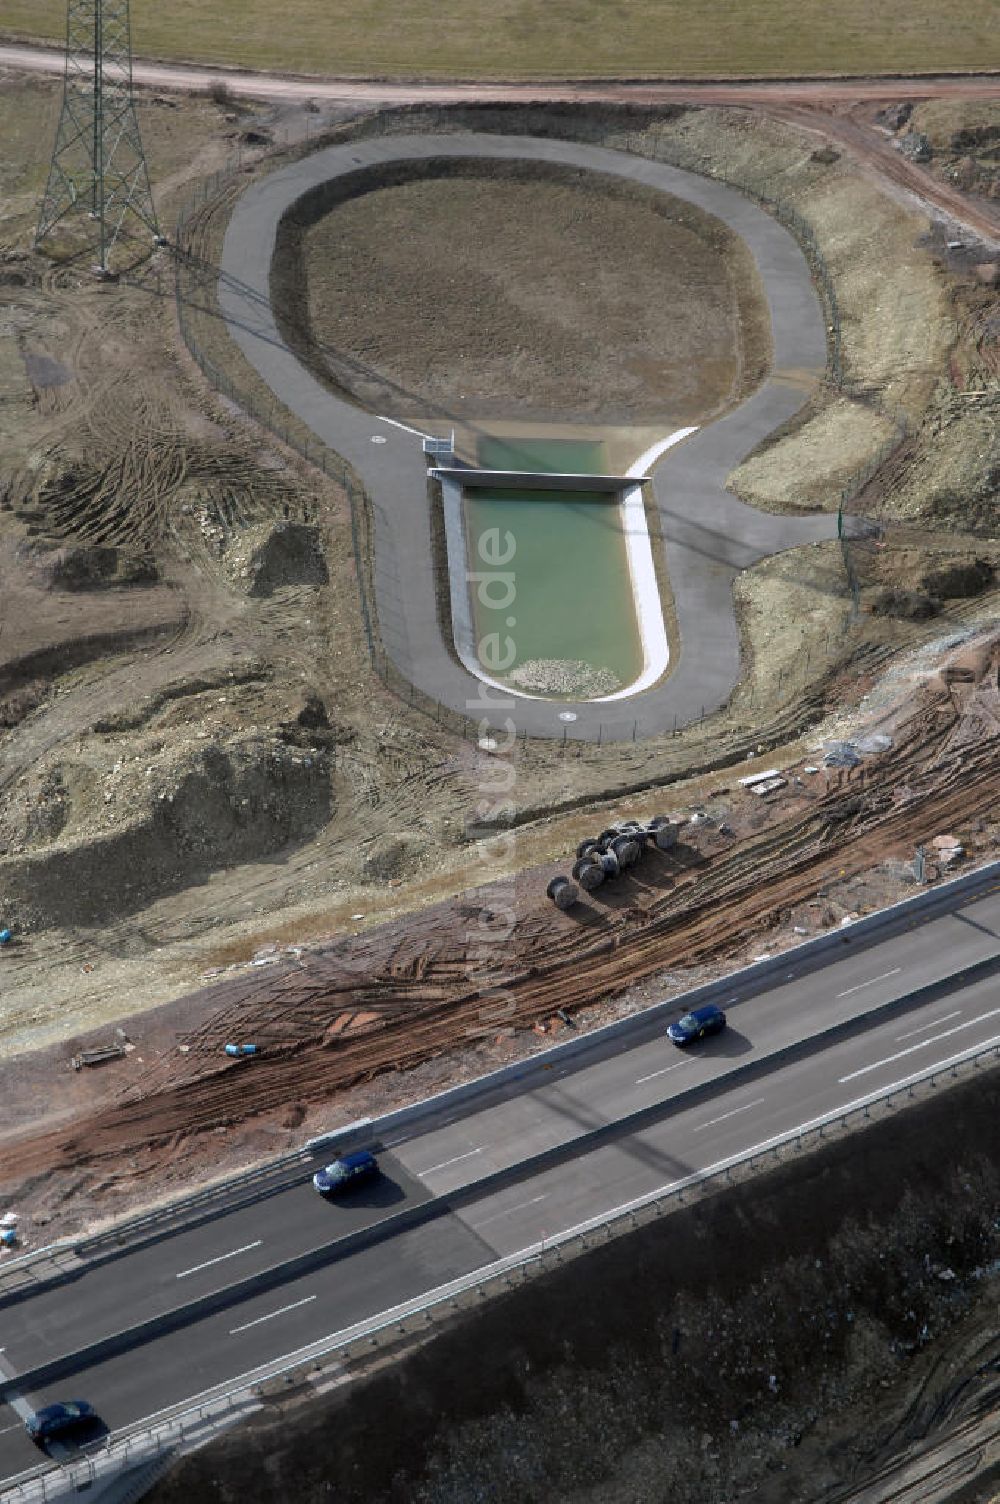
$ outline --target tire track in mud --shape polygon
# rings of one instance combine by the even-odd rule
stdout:
[[[89,1165],[144,1148],[155,1162],[157,1147],[180,1140],[298,1103],[328,1101],[334,1093],[388,1071],[408,1068],[496,1031],[500,1023],[484,1024],[482,994],[469,974],[468,915],[477,911],[475,894],[381,931],[216,986],[205,993],[211,1012],[203,1025],[178,1038],[189,1053],[167,1053],[113,1103],[97,1109],[70,1128],[27,1135],[17,1148],[24,1171],[47,1164]],[[953,702],[950,712],[915,718],[890,755],[871,760],[863,783],[847,779],[818,798],[813,808],[694,866],[648,856],[650,880],[615,892],[615,909],[588,910],[589,923],[559,914],[543,900],[544,880],[528,873],[532,893],[519,920],[505,976],[490,976],[490,986],[502,985],[513,1006],[501,1026],[525,1028],[561,1008],[572,1011],[662,971],[719,956],[719,937],[744,942],[781,912],[814,895],[829,879],[866,870],[893,849],[914,845],[934,830],[995,811],[1000,799],[996,721],[991,738],[957,756],[953,737],[961,718]],[[219,1058],[229,1037],[254,1038],[267,1046],[253,1062],[234,1065]]]
[[[864,125],[849,115],[838,112],[832,105],[825,107],[821,103],[815,106],[778,104],[769,106],[766,113],[797,127],[820,135],[826,140],[846,148],[854,158],[869,168],[876,177],[896,188],[905,190],[907,196],[967,227],[994,244],[1000,244],[1000,212],[978,205],[957,189],[951,188],[905,156],[874,128]],[[887,86],[886,99],[898,97]]]

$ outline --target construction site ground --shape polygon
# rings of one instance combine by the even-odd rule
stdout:
[[[730,174],[742,167],[775,182],[814,224],[840,295],[848,391],[818,393],[798,424],[744,464],[732,483],[758,505],[828,507],[906,418],[906,436],[849,507],[872,524],[845,554],[834,544],[772,558],[737,581],[747,674],[722,713],[657,742],[604,746],[530,742],[496,758],[389,694],[371,671],[359,606],[345,495],[207,386],[177,336],[170,251],[160,251],[121,282],[96,283],[84,262],[58,267],[28,248],[58,103],[57,86],[8,78],[0,98],[9,149],[0,171],[7,210],[0,232],[0,584],[0,917],[15,933],[0,959],[0,1036],[6,1109],[0,1186],[28,1248],[299,1142],[308,1133],[417,1096],[535,1048],[563,1027],[559,1006],[584,1027],[911,891],[915,845],[954,835],[971,861],[998,848],[997,422],[1000,333],[995,320],[998,247],[981,226],[995,213],[995,140],[977,105],[970,154],[976,164],[976,236],[945,221],[881,166],[897,135],[864,112],[836,116],[871,145],[862,162],[817,111],[806,124],[733,108],[587,116],[606,141],[665,136]],[[140,115],[165,224],[190,188],[240,150],[250,172],[275,146],[351,127],[299,104],[264,110],[165,95],[143,99]],[[568,868],[577,842],[620,817],[666,812],[687,818],[681,845],[568,915],[545,900],[547,878]],[[928,200],[952,187],[944,157],[971,106],[957,100],[925,123],[940,155],[926,167]],[[510,1015],[483,1014],[481,940],[511,907],[515,925],[486,968],[517,1000]],[[892,740],[853,771],[823,769],[823,740],[879,732]],[[235,371],[239,364],[206,299],[194,323],[203,349]],[[69,1057],[122,1028],[125,1051],[101,1068],[72,1070]],[[741,790],[738,778],[775,765],[788,781],[767,801]],[[611,328],[631,249],[608,272],[605,329],[595,308],[595,341]],[[222,1049],[233,1037],[258,1043],[259,1057],[234,1069]],[[206,248],[223,223],[226,194],[200,211]],[[494,792],[512,769],[511,808]],[[530,130],[539,111],[506,120]],[[456,297],[453,320],[476,315]]]

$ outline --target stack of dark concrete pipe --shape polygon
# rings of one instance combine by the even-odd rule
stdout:
[[[572,869],[572,877],[556,876],[548,883],[547,896],[563,911],[579,901],[581,888],[588,892],[596,890],[604,882],[615,878],[639,860],[646,845],[651,844],[664,851],[674,847],[680,826],[665,815],[657,815],[646,824],[631,820],[617,823],[603,832],[599,837],[582,841],[577,849],[577,859]]]

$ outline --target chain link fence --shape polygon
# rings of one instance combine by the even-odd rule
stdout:
[[[898,449],[910,432],[910,423],[906,412],[898,406],[889,407],[879,391],[845,375],[842,314],[833,277],[820,244],[809,221],[789,202],[746,175],[711,167],[695,153],[684,150],[680,143],[658,139],[650,150],[644,150],[640,138],[628,137],[628,149],[723,183],[756,202],[793,235],[808,262],[823,305],[828,339],[827,385],[840,395],[872,407],[892,425],[893,434],[869,459],[860,465],[839,487],[838,517],[843,535],[843,510],[860,494],[886,462]]]
[[[217,215],[249,172],[259,173],[289,159],[286,147],[248,164],[239,153],[222,169],[203,181],[179,211],[175,239],[175,296],[178,324],[186,346],[208,382],[223,396],[343,488],[349,502],[352,545],[363,627],[370,663],[387,690],[453,735],[477,745],[484,725],[421,692],[388,656],[380,635],[374,583],[373,505],[358,476],[336,453],[289,413],[262,384],[239,378],[223,367],[223,356],[209,354],[200,326],[202,318],[220,319],[214,296],[219,267],[211,245]],[[862,548],[874,529],[860,521],[845,527],[844,512],[898,448],[909,432],[905,413],[885,410],[879,394],[845,379],[841,315],[834,281],[812,226],[782,195],[738,173],[726,174],[677,142],[635,134],[579,131],[568,138],[608,144],[721,182],[757,202],[792,233],[810,265],[824,307],[828,336],[827,386],[839,394],[874,406],[893,426],[893,435],[838,488],[838,531],[852,604],[849,622],[859,619],[860,581],[852,554],[860,539]],[[413,127],[409,111],[379,111],[359,122],[357,133],[365,137],[395,134]],[[577,738],[564,726],[562,745]],[[686,729],[674,723],[674,736]]]
[[[371,665],[386,689],[451,733],[473,743],[477,739],[479,722],[454,710],[420,691],[391,661],[381,642],[375,593],[372,501],[355,473],[340,456],[290,414],[270,393],[251,391],[250,386],[235,379],[206,349],[191,313],[196,311],[216,319],[221,317],[214,305],[214,285],[219,271],[207,243],[212,218],[232,189],[246,176],[243,161],[238,155],[224,168],[204,181],[179,211],[174,245],[175,299],[179,329],[187,349],[211,387],[344,489],[349,505],[352,547],[364,634]],[[285,152],[273,154],[279,161],[287,160]]]

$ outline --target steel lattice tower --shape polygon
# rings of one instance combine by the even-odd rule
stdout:
[[[140,224],[156,239],[159,232],[133,98],[129,0],[68,0],[66,56],[63,101],[49,175],[35,238],[36,246],[67,216],[77,211],[88,216],[96,225],[100,272],[108,272],[108,258],[118,239]]]

